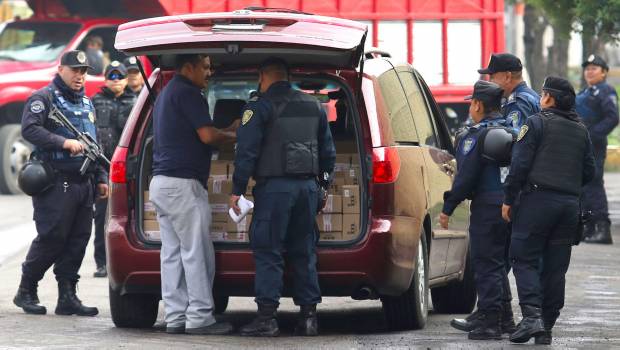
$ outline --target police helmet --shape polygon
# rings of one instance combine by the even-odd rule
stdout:
[[[485,130],[485,131],[481,136],[481,142],[482,146],[480,149],[482,153],[482,158],[499,166],[506,166],[510,165],[511,159],[512,146],[515,139],[515,135],[512,129],[503,127],[492,127]]]
[[[20,189],[26,194],[31,196],[41,194],[53,186],[54,182],[54,173],[52,168],[47,164],[39,160],[33,159],[22,166],[18,175],[18,184]]]

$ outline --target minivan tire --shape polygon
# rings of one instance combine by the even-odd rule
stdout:
[[[159,302],[159,296],[151,294],[129,294],[121,295],[120,291],[116,291],[110,287],[109,290],[109,297],[112,320],[116,327],[123,328],[149,328],[153,326],[157,318]]]
[[[470,257],[469,252],[467,252],[465,268],[462,281],[456,281],[444,286],[431,289],[431,294],[433,305],[433,310],[438,313],[447,314],[467,314],[473,311],[477,298],[477,294],[475,286],[474,274]]]
[[[428,254],[425,231],[423,230],[420,236],[420,242],[416,259],[416,264],[411,284],[408,290],[399,296],[381,296],[384,314],[387,322],[387,326],[390,331],[409,330],[421,329],[425,327],[428,315],[428,294],[429,290],[428,269]]]
[[[214,298],[214,313],[217,314],[221,314],[225,312],[227,308],[229,301],[229,297],[227,296],[215,295]]]

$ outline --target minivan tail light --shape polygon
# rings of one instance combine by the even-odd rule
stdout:
[[[391,183],[395,182],[397,180],[400,170],[400,160],[397,149],[388,147],[381,147],[379,148],[374,148],[372,157],[373,171],[373,182],[378,184]]]
[[[128,148],[122,147],[117,147],[114,153],[111,161],[110,172],[110,182],[113,183],[123,184],[127,183],[127,174],[126,161],[128,152]]]

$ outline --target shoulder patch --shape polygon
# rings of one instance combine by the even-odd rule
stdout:
[[[470,137],[463,141],[462,151],[463,155],[467,155],[474,147],[476,141],[474,138]]]
[[[45,110],[45,105],[42,101],[38,100],[34,100],[36,101],[31,102],[30,107],[30,111],[33,113],[39,113]]]
[[[242,118],[242,125],[246,125],[249,122],[253,115],[253,111],[249,109],[245,111],[244,112]]]
[[[508,123],[512,124],[513,127],[518,127],[519,121],[519,111],[513,111],[508,115],[507,120]]]
[[[617,105],[618,101],[617,100],[617,96],[615,94],[611,94],[610,96],[609,94],[609,97],[611,101],[614,105]]]
[[[529,129],[530,128],[526,125],[523,125],[520,130],[517,139],[517,141],[520,141],[525,136]]]

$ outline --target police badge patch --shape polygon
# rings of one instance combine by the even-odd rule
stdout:
[[[243,113],[242,120],[242,125],[246,125],[249,122],[253,115],[253,111],[251,110],[247,110]]]
[[[471,138],[467,138],[463,143],[462,151],[463,155],[467,155],[473,148],[475,144],[475,139]]]
[[[128,62],[133,65],[138,63],[137,62],[137,61],[135,57],[130,57]]]
[[[517,141],[519,141],[525,136],[529,129],[530,128],[526,125],[523,125],[521,128],[517,138]]]
[[[86,56],[84,52],[83,51],[79,51],[76,57],[78,61],[80,64],[84,64],[86,60]]]
[[[510,113],[507,119],[512,123],[513,127],[517,127],[519,123],[519,113],[518,111],[514,111]]]
[[[36,100],[32,102],[30,106],[30,111],[33,113],[39,113],[45,110],[45,106],[43,102],[39,100]]]

